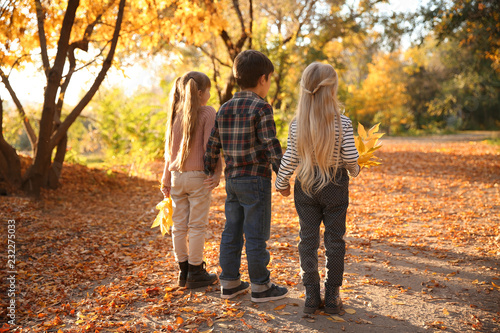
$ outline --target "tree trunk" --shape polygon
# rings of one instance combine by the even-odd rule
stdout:
[[[76,11],[79,6],[79,0],[69,0],[63,22],[60,37],[58,41],[57,52],[53,66],[48,72],[47,83],[44,96],[44,101],[40,126],[38,144],[34,161],[24,178],[23,183],[23,188],[28,194],[38,198],[42,187],[48,183],[48,175],[51,162],[51,157],[54,146],[51,145],[51,138],[54,128],[53,123],[56,110],[56,101],[57,93],[61,83],[62,72],[63,72],[69,46],[70,35],[75,21]]]
[[[18,188],[21,183],[21,165],[19,157],[15,149],[9,144],[8,144],[3,135],[3,129],[0,133],[0,175],[12,186]],[[0,129],[2,129],[3,123],[3,102],[0,98]]]
[[[232,92],[234,87],[236,83],[234,76],[231,74],[230,78],[229,78],[223,91],[222,92],[222,97],[220,101],[220,103],[221,105],[230,100],[233,96]]]
[[[59,186],[59,180],[61,173],[65,157],[67,145],[67,135],[65,135],[58,144],[56,154],[53,161],[49,171],[48,180],[46,185],[48,188],[55,189]]]

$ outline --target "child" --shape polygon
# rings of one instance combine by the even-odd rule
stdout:
[[[240,280],[240,272],[241,254],[245,235],[248,270],[251,283],[251,301],[256,302],[264,302],[284,298],[288,292],[286,288],[270,283],[270,273],[267,267],[270,257],[265,245],[270,236],[271,206],[271,183],[272,169],[277,173],[282,155],[281,145],[277,139],[272,107],[264,99],[268,92],[274,67],[270,60],[262,53],[252,50],[248,50],[239,54],[234,61],[233,72],[237,82],[242,91],[236,93],[233,98],[221,106],[217,114],[215,125],[208,143],[205,155],[205,172],[209,175],[213,174],[222,148],[224,152],[225,163],[226,189],[227,196],[225,204],[226,221],[220,245],[220,264],[222,272],[219,278],[221,283],[221,298],[229,299],[246,291],[249,287],[249,283]]]
[[[337,94],[338,82],[337,74],[331,65],[312,63],[305,70],[302,76],[300,98],[296,116],[290,125],[287,150],[283,157],[276,181],[276,187],[285,197],[290,194],[289,180],[294,171],[298,167],[294,191],[294,198],[300,224],[300,241],[298,246],[303,284],[306,288],[305,313],[314,313],[321,303],[317,252],[320,241],[320,227],[322,220],[325,227],[324,238],[327,262],[327,275],[325,283],[325,313],[339,313],[342,307],[339,291],[343,279],[345,244],[343,237],[345,231],[346,213],[349,201],[348,194],[349,175],[353,177],[358,175],[360,168],[357,163],[358,155],[354,142],[352,124],[348,117],[341,115]]]
[[[165,150],[165,165],[162,180],[162,191],[165,197],[171,196],[173,204],[173,218],[172,236],[175,258],[179,264],[180,270],[178,281],[180,287],[197,288],[213,284],[217,279],[216,274],[210,274],[206,271],[203,259],[204,244],[211,198],[211,190],[218,185],[222,167],[220,163],[215,166],[215,175],[208,187],[204,187],[204,181],[207,177],[204,172],[203,158],[207,141],[214,124],[216,111],[211,107],[206,105],[210,95],[210,79],[205,74],[192,71],[176,79],[171,92],[171,98],[168,110]]]

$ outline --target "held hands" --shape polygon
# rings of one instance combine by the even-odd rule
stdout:
[[[286,189],[282,190],[277,190],[282,196],[287,197],[291,194],[291,189],[289,184],[288,187]]]
[[[209,176],[204,180],[204,184],[207,189],[212,190],[218,186],[220,182],[220,176],[216,176],[213,174]]]

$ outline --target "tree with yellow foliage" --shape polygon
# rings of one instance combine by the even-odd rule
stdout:
[[[35,196],[39,196],[41,187],[57,187],[66,151],[68,130],[91,100],[99,88],[112,64],[116,53],[125,56],[137,51],[152,50],[172,40],[182,40],[188,43],[199,43],[214,29],[219,32],[221,24],[226,22],[216,14],[222,12],[215,1],[137,0],[132,1],[120,0],[96,1],[85,0],[51,1],[8,0],[1,3],[0,12],[0,77],[16,107],[31,144],[34,161],[25,174],[21,175],[19,157],[13,147],[0,134],[0,173],[12,184]],[[10,81],[10,74],[15,70],[20,70],[28,63],[36,64],[44,74],[46,81],[38,135]],[[97,73],[91,86],[78,103],[63,117],[64,98],[74,73],[88,67],[93,67]],[[4,119],[0,99],[0,120]]]
[[[368,74],[366,78],[359,87],[353,85],[349,87],[349,97],[346,103],[346,109],[350,112],[355,113],[355,118],[363,122],[381,122],[380,126],[385,130],[387,134],[398,131],[401,126],[407,124],[411,119],[411,115],[405,107],[407,100],[405,81],[406,77],[403,71],[403,65],[399,58],[399,53],[379,54],[370,65],[368,63]]]

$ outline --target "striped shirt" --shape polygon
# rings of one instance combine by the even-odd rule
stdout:
[[[226,165],[225,170],[225,178],[233,178],[243,176],[258,176],[271,178],[273,169],[277,174],[282,156],[282,151],[280,143],[276,136],[276,128],[274,120],[272,106],[254,92],[248,91],[241,91],[236,93],[232,99],[222,105],[217,114],[214,127],[208,142],[206,152],[204,157],[205,173],[210,174],[214,172],[217,162],[220,157],[220,150],[223,150]]]
[[[287,143],[287,149],[282,159],[275,185],[278,190],[285,190],[289,185],[290,178],[297,167],[300,161],[297,151],[297,138],[296,134],[297,130],[296,118],[291,123]],[[349,174],[353,177],[355,177],[359,174],[360,168],[357,162],[359,155],[354,142],[352,123],[350,119],[346,116],[342,115],[341,120],[343,131],[343,137],[340,155],[339,168],[344,168],[348,170]],[[338,156],[332,156],[332,165],[333,167]]]

